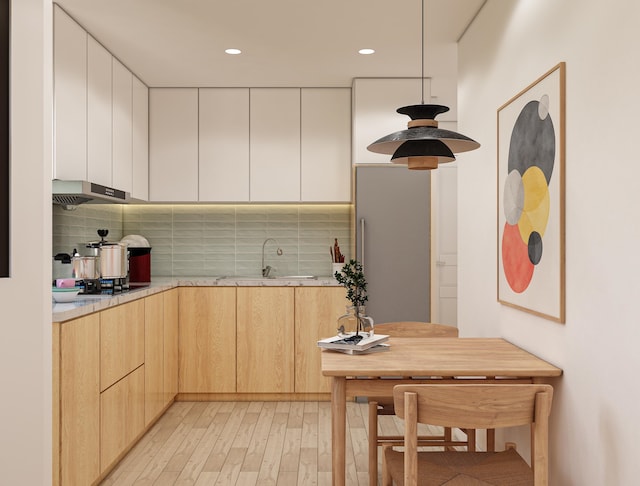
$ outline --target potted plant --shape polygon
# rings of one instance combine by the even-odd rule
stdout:
[[[365,305],[368,299],[367,292],[367,284],[362,265],[356,260],[352,259],[343,266],[340,272],[335,272],[334,278],[347,289],[347,299],[351,302],[351,306],[347,306],[347,313],[338,319],[338,335],[349,334],[349,329],[355,330],[354,338],[358,340],[362,339],[360,332],[368,331],[371,336],[373,333],[373,318],[366,316]]]

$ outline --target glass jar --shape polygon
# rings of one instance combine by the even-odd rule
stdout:
[[[337,322],[338,326],[338,336],[347,337],[357,335],[362,335],[363,337],[372,337],[374,334],[374,321],[371,317],[366,315],[366,311],[365,306],[346,306],[347,313],[338,318]]]

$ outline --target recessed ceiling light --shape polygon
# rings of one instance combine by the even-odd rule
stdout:
[[[230,48],[225,50],[225,53],[233,55],[241,54],[242,51],[239,49],[234,48]]]
[[[365,48],[364,49],[360,49],[358,52],[363,55],[369,55],[375,53],[375,49]]]

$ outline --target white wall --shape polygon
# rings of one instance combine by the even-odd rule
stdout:
[[[640,44],[640,3],[623,0],[523,0],[515,1],[489,0],[459,45],[459,131],[481,142],[481,149],[459,157],[459,327],[463,336],[502,336],[563,368],[564,376],[554,381],[555,393],[551,422],[551,485],[638,485],[640,463],[636,456],[640,426],[638,373],[640,369],[640,322],[636,305],[640,295],[640,224],[636,222],[640,209],[639,193],[640,167],[637,154],[640,72],[637,49]],[[558,324],[496,303],[496,112],[499,107],[562,60],[567,63],[566,116],[566,324]],[[526,435],[518,437],[518,449],[528,451]]]
[[[51,263],[50,255],[51,243],[51,115],[52,93],[51,34],[51,0],[12,0],[11,127],[11,240],[11,279],[0,279],[0,382],[2,389],[0,410],[0,483],[10,485],[51,484],[51,299],[50,295]]]

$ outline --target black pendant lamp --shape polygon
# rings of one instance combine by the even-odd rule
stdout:
[[[437,168],[439,163],[455,161],[454,153],[458,153],[477,149],[481,145],[472,139],[456,132],[438,128],[438,122],[434,119],[437,115],[449,111],[448,107],[442,105],[424,104],[424,0],[422,0],[422,97],[421,104],[406,106],[396,109],[398,113],[409,116],[408,129],[392,133],[375,141],[366,148],[371,152],[392,155],[391,163],[406,164],[409,169],[420,170],[428,170]]]

